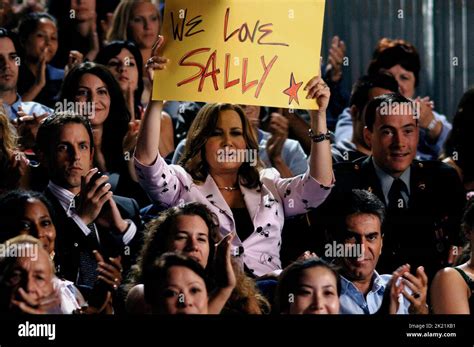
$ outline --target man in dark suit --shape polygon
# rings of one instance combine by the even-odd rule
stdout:
[[[49,172],[49,181],[45,194],[51,200],[56,212],[55,222],[57,231],[55,262],[61,276],[73,282],[81,288],[87,296],[92,288],[96,288],[98,282],[112,290],[119,286],[122,278],[121,272],[129,268],[137,252],[141,240],[142,224],[139,217],[138,204],[132,199],[116,196],[110,191],[111,185],[107,182],[108,176],[99,174],[97,168],[92,168],[94,149],[92,132],[88,119],[80,115],[69,113],[55,113],[44,121],[38,129],[37,142],[42,162]]]
[[[428,276],[432,278],[436,270],[451,263],[460,243],[459,234],[459,222],[465,200],[461,183],[454,169],[440,162],[434,161],[415,161],[418,141],[418,122],[415,104],[398,93],[381,95],[368,103],[365,113],[364,139],[372,151],[372,156],[349,163],[340,163],[335,165],[336,184],[329,198],[314,215],[323,223],[337,215],[336,211],[343,192],[347,193],[354,189],[363,189],[374,193],[387,207],[387,219],[385,224],[384,251],[377,267],[380,272],[391,272],[395,268],[403,264],[409,263],[414,267],[423,265]]]

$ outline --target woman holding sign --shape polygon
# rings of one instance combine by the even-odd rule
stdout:
[[[168,165],[159,153],[162,101],[151,100],[143,118],[135,154],[135,165],[140,183],[154,201],[166,207],[192,201],[203,203],[218,216],[222,237],[236,230],[237,235],[232,242],[233,253],[245,266],[248,273],[259,276],[281,269],[280,255],[281,233],[285,218],[304,213],[309,209],[317,207],[326,199],[334,182],[329,137],[326,125],[326,110],[330,95],[329,89],[320,77],[315,77],[306,84],[307,97],[315,99],[319,106],[319,110],[311,113],[311,132],[312,144],[309,167],[305,174],[282,180],[275,169],[260,169],[256,138],[251,126],[240,107],[228,104],[209,104],[203,107],[194,121],[188,134],[183,160],[183,166]],[[154,55],[147,62],[148,70],[163,70],[168,60]]]

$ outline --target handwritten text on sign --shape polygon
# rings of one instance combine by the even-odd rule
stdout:
[[[166,2],[163,32],[166,43],[161,54],[170,59],[167,69],[158,73],[155,79],[153,99],[213,102],[224,102],[241,104],[312,109],[317,108],[315,101],[306,99],[306,92],[302,89],[308,80],[319,74],[319,67],[325,0],[175,0]]]

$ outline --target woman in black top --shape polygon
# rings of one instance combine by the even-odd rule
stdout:
[[[468,248],[470,252],[470,258],[464,263],[454,268],[446,268],[438,272],[433,281],[431,289],[431,299],[433,312],[436,314],[474,314],[474,265],[473,261],[474,225],[474,198],[471,198],[468,203],[463,218],[462,226],[465,235],[469,242]]]

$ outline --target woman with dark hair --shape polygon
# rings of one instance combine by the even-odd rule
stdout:
[[[154,201],[166,207],[171,207],[183,202],[196,201],[204,204],[218,216],[221,236],[237,231],[233,243],[233,253],[247,268],[247,272],[253,276],[261,276],[281,268],[280,256],[281,234],[285,217],[306,213],[308,209],[316,207],[326,199],[334,182],[328,131],[325,117],[330,94],[328,87],[320,77],[314,77],[306,86],[308,97],[316,101],[320,110],[311,112],[311,137],[313,141],[308,170],[303,175],[282,179],[275,169],[260,169],[257,139],[250,123],[241,107],[229,104],[207,104],[199,111],[188,133],[185,149],[181,161],[182,166],[167,164],[158,151],[163,101],[151,100],[143,118],[135,154],[135,163],[140,183]],[[164,69],[167,59],[155,56],[148,61],[149,69]]]
[[[468,243],[465,250],[470,254],[468,260],[464,263],[453,268],[449,267],[440,270],[436,275],[431,286],[431,301],[433,313],[438,314],[474,314],[474,265],[473,261],[474,257],[474,198],[471,198],[468,203],[463,216],[462,223],[462,231]]]
[[[339,298],[341,291],[341,287],[340,276],[333,266],[317,258],[312,258],[304,260],[297,261],[289,265],[280,275],[275,300],[277,306],[275,310],[277,313],[292,314],[339,314]]]
[[[14,190],[0,196],[0,243],[1,243],[20,234],[30,234],[41,241],[53,261],[56,235],[56,231],[54,227],[54,210],[49,201],[42,193],[32,191]],[[41,216],[36,220],[31,220],[35,218],[26,217],[30,215],[29,210],[33,211],[31,215]],[[39,209],[42,212],[34,212]]]
[[[143,71],[141,54],[137,46],[132,41],[113,41],[99,51],[95,61],[107,67],[114,76],[119,84],[130,112],[132,120],[141,118],[142,110],[140,101],[143,90]]]
[[[143,91],[143,80],[142,59],[140,51],[136,45],[130,41],[114,41],[102,48],[97,57],[96,62],[107,67],[114,76],[118,82],[128,106],[131,116],[131,121],[129,124],[129,130],[124,141],[124,152],[132,153],[135,146],[140,122],[139,121],[143,114],[143,108],[141,104],[141,98]],[[162,118],[163,126],[160,136],[162,140],[159,145],[159,149],[162,156],[165,157],[174,150],[174,131],[172,122],[170,117],[167,113],[162,113]]]
[[[472,134],[474,130],[474,87],[464,93],[458,105],[456,114],[453,119],[453,127],[445,144],[444,162],[455,168],[461,179],[467,192],[474,192],[474,138]]]
[[[173,253],[165,253],[154,262],[149,270],[145,272],[144,279],[144,295],[151,308],[152,314],[204,314],[213,313],[210,307],[209,287],[206,273],[203,267],[192,258],[184,255]]]
[[[18,92],[22,97],[22,101],[36,101],[49,107],[53,108],[58,96],[64,75],[64,70],[53,67],[50,63],[56,54],[58,47],[58,37],[56,19],[47,13],[37,13],[33,12],[26,15],[22,18],[18,27],[19,39],[23,49],[24,60],[20,67],[18,83]]]
[[[166,252],[180,252],[198,262],[207,272],[213,292],[210,298],[210,307],[211,313],[219,313],[224,305],[224,312],[259,314],[268,309],[268,302],[258,293],[254,282],[241,271],[234,270],[237,281],[234,285],[229,286],[234,280],[228,278],[228,270],[223,270],[226,264],[222,264],[223,252],[222,248],[226,248],[228,243],[232,238],[219,239],[219,227],[217,217],[205,205],[193,202],[174,207],[165,211],[157,218],[148,224],[144,244],[137,264],[133,269],[131,281],[131,289],[127,298],[127,312],[132,313],[145,313],[150,311],[150,307],[145,304],[143,291],[144,273],[150,270],[157,258]],[[220,257],[216,254],[220,252]]]

